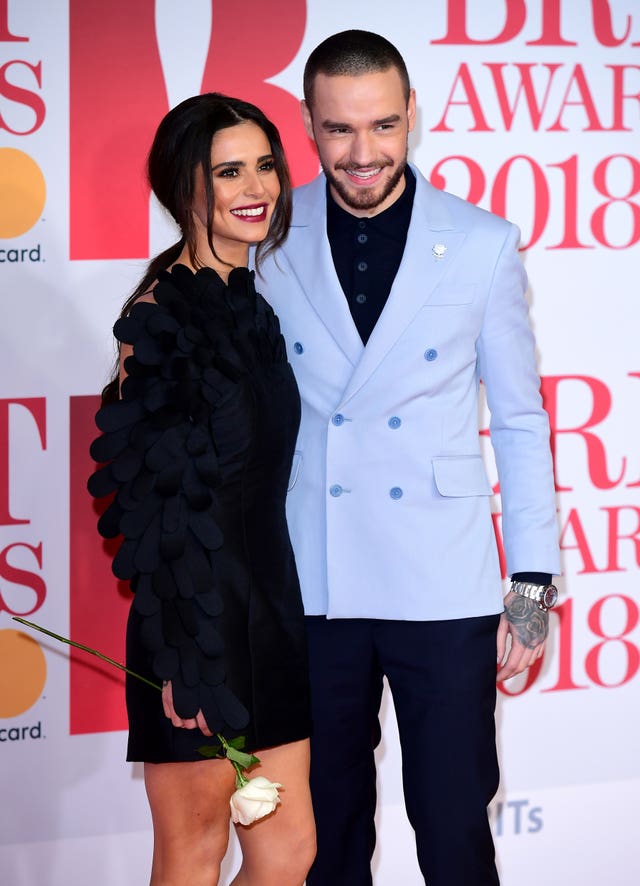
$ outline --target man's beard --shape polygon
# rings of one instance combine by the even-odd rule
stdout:
[[[358,211],[375,209],[383,203],[396,188],[404,176],[407,162],[406,156],[396,169],[381,191],[376,191],[374,187],[358,189],[354,191],[350,191],[343,180],[336,177],[333,171],[323,166],[323,170],[330,185],[338,194],[346,206]],[[345,167],[336,167],[340,169]]]

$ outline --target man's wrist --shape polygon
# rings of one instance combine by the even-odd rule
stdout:
[[[535,602],[542,611],[546,612],[555,606],[558,598],[558,592],[556,587],[549,582],[543,584],[535,582],[518,580],[514,578],[510,587],[510,591]]]
[[[552,583],[552,575],[547,573],[535,572],[518,572],[511,575],[511,580],[525,582],[542,585],[547,585]]]

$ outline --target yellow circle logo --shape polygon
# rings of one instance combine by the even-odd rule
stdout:
[[[2,629],[0,633],[0,718],[8,718],[18,716],[31,708],[40,697],[46,683],[46,662],[44,654],[38,643],[23,632],[11,629]]]
[[[36,162],[28,155],[22,151],[14,148],[0,148],[0,238],[14,238],[26,233],[34,226],[40,217],[44,208],[46,196],[46,184],[43,174]]]

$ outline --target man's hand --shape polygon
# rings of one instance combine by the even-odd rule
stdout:
[[[548,633],[548,613],[540,609],[537,603],[518,594],[510,592],[504,597],[504,610],[499,624],[497,638],[497,659],[499,667],[497,681],[509,679],[527,669],[544,654],[546,637]],[[507,654],[507,636],[511,638],[510,647]]]

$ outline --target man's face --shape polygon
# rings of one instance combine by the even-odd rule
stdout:
[[[330,185],[332,196],[340,206],[356,216],[373,216],[388,208],[404,191],[404,173],[407,155],[407,138],[415,123],[415,92],[411,90],[408,104],[404,98],[402,84],[398,71],[391,68],[383,72],[375,72],[354,76],[345,75],[329,76],[320,73],[315,80],[312,108],[302,101],[302,114],[307,134],[315,140],[321,164]]]

